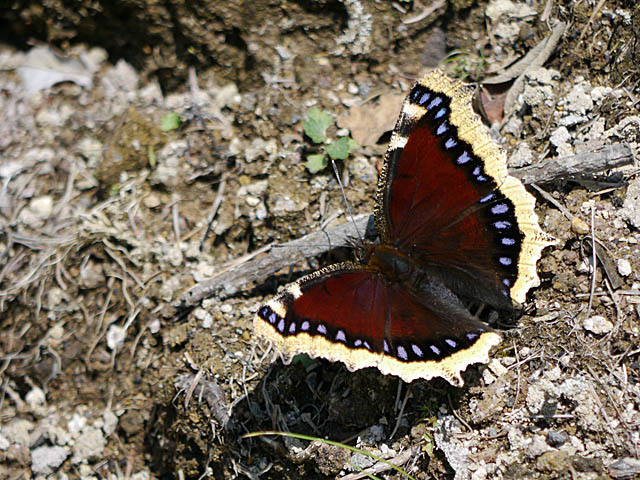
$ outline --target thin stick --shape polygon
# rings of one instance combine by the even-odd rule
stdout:
[[[340,188],[344,203],[349,217],[356,227],[353,213],[351,208],[350,203],[347,199],[345,191],[336,165],[334,160],[331,158],[331,162],[334,173]],[[364,241],[359,229],[356,228],[356,231],[361,244],[365,242]]]
[[[212,228],[212,224],[216,216],[218,210],[222,202],[224,192],[226,184],[226,177],[223,175],[220,180],[218,187],[217,193],[213,203],[207,224],[207,227],[204,234],[200,244],[200,251],[203,251],[203,246]]]
[[[595,152],[590,152],[542,161],[530,166],[517,169],[510,169],[509,174],[519,179],[525,184],[543,184],[562,179],[566,180],[577,175],[591,174],[616,168],[633,163],[634,153],[629,146],[622,144],[613,144]]]
[[[590,317],[590,316],[595,289],[597,268],[596,244],[595,239],[595,231],[594,208],[592,205],[591,210],[591,226],[592,248],[592,273],[590,295],[585,319]]]
[[[409,398],[411,394],[411,385],[407,383],[407,388],[401,406],[400,411],[397,417],[395,425],[393,430],[388,438],[391,439],[394,437],[400,425],[402,417],[403,417],[405,408]],[[401,380],[397,380],[400,382],[399,387],[405,383]]]

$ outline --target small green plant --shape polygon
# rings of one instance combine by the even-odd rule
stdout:
[[[315,144],[319,144],[322,151],[318,153],[307,155],[307,159],[304,165],[311,174],[316,173],[324,169],[328,164],[328,158],[335,160],[343,160],[347,158],[349,154],[360,146],[351,137],[347,136],[340,137],[336,140],[332,142],[328,141],[326,131],[333,124],[334,118],[330,113],[317,107],[313,107],[308,113],[307,119],[303,122],[304,132]]]
[[[170,112],[163,116],[161,123],[161,129],[166,132],[172,130],[174,130],[178,128],[180,124],[180,118],[176,112]]]
[[[460,80],[464,80],[470,77],[475,79],[480,77],[487,67],[487,62],[485,58],[482,54],[476,55],[467,50],[457,50],[450,53],[442,63],[442,67],[450,71],[451,75]]]

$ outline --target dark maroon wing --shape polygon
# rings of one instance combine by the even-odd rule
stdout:
[[[513,300],[523,302],[528,288],[540,284],[534,267],[542,249],[552,241],[540,229],[533,209],[534,199],[514,177],[508,176],[504,154],[488,135],[470,105],[472,91],[467,87],[454,82],[439,72],[434,72],[414,85],[405,102],[386,155],[384,168],[379,180],[376,212],[376,224],[384,243],[391,244],[421,264],[432,268],[456,292],[500,308],[510,308]]]
[[[287,286],[284,291],[259,309],[254,320],[254,328],[261,335],[273,341],[277,349],[287,357],[302,353],[345,363],[350,370],[374,366],[383,373],[396,375],[408,381],[420,378],[429,379],[440,375],[454,385],[462,385],[461,373],[469,364],[487,361],[490,348],[500,342],[500,337],[485,325],[471,317],[453,294],[431,295],[417,297],[404,287],[390,283],[379,272],[350,263],[341,263],[323,269]]]

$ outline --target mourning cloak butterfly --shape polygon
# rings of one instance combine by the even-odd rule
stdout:
[[[490,138],[471,107],[472,89],[435,71],[416,83],[409,92],[392,135],[378,183],[374,214],[380,243],[366,247],[360,261],[335,264],[312,273],[289,285],[273,299],[259,309],[254,320],[255,331],[273,342],[285,358],[301,352],[345,363],[350,370],[376,366],[382,373],[397,375],[406,381],[442,377],[455,385],[462,386],[461,372],[470,364],[488,361],[489,350],[501,341],[500,335],[468,312],[460,297],[478,301],[500,309],[511,309],[514,301],[523,302],[529,287],[540,285],[535,266],[544,247],[553,243],[553,239],[539,228],[534,210],[535,200],[517,179],[508,175],[504,153]]]

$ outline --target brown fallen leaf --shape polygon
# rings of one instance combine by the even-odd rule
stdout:
[[[378,101],[374,103],[367,103],[350,109],[348,115],[344,115],[338,119],[337,123],[340,128],[346,128],[350,130],[352,138],[361,146],[370,146],[375,145],[384,133],[393,129],[396,119],[399,115],[404,98],[404,94],[386,94],[380,96]]]
[[[503,83],[501,84],[493,84],[481,85],[474,97],[474,106],[479,113],[492,125],[502,120],[503,114],[503,108],[504,102],[511,84],[509,83]]]

